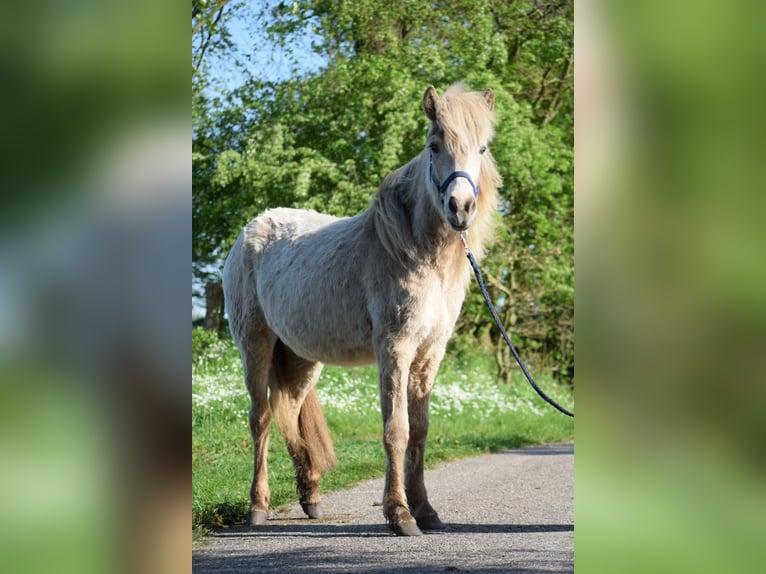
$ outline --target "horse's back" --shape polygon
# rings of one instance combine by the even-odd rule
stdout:
[[[372,361],[370,322],[360,274],[359,258],[365,254],[358,249],[366,234],[359,218],[339,218],[313,211],[279,208],[265,212],[247,224],[231,251],[225,267],[224,282],[232,330],[238,329],[243,338],[254,319],[263,319],[275,334],[297,354],[307,359],[333,363],[358,364]],[[233,306],[240,317],[233,318],[230,297],[236,301]]]
[[[227,278],[233,283],[236,275],[256,273],[264,253],[271,247],[276,245],[283,240],[291,241],[301,236],[312,232],[338,220],[339,218],[314,211],[285,208],[269,209],[246,224],[231,250],[224,267],[224,283]]]
[[[245,243],[248,249],[254,254],[259,254],[277,241],[285,239],[291,240],[315,231],[339,220],[339,218],[330,215],[319,213],[313,210],[305,210],[286,208],[275,208],[267,211],[250,221],[243,230]]]

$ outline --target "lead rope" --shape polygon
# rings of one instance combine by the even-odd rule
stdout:
[[[529,383],[540,396],[547,402],[559,411],[566,415],[574,418],[574,414],[562,407],[544,393],[533,379],[511,341],[497,313],[485,286],[481,272],[477,263],[467,243],[466,239],[465,232],[461,232],[460,237],[463,244],[465,253],[475,274],[485,301],[496,324],[500,330],[503,337],[515,359],[521,368]]]

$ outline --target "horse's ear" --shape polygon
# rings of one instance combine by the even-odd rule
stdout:
[[[422,106],[425,114],[431,122],[436,122],[436,108],[438,97],[436,90],[431,84],[426,90],[423,97]]]
[[[490,111],[492,111],[494,108],[495,97],[493,91],[488,88],[483,92],[484,99]]]

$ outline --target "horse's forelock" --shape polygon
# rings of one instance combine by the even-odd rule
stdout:
[[[436,108],[436,129],[442,132],[444,144],[449,151],[456,152],[463,145],[474,147],[487,143],[494,137],[494,125],[495,117],[494,112],[490,110],[481,92],[466,92],[462,84],[453,84],[438,102]]]

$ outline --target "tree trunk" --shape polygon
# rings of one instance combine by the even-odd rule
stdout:
[[[205,285],[206,307],[206,313],[204,323],[204,329],[210,331],[218,332],[220,330],[223,305],[223,294],[222,283],[218,282],[210,281]]]

